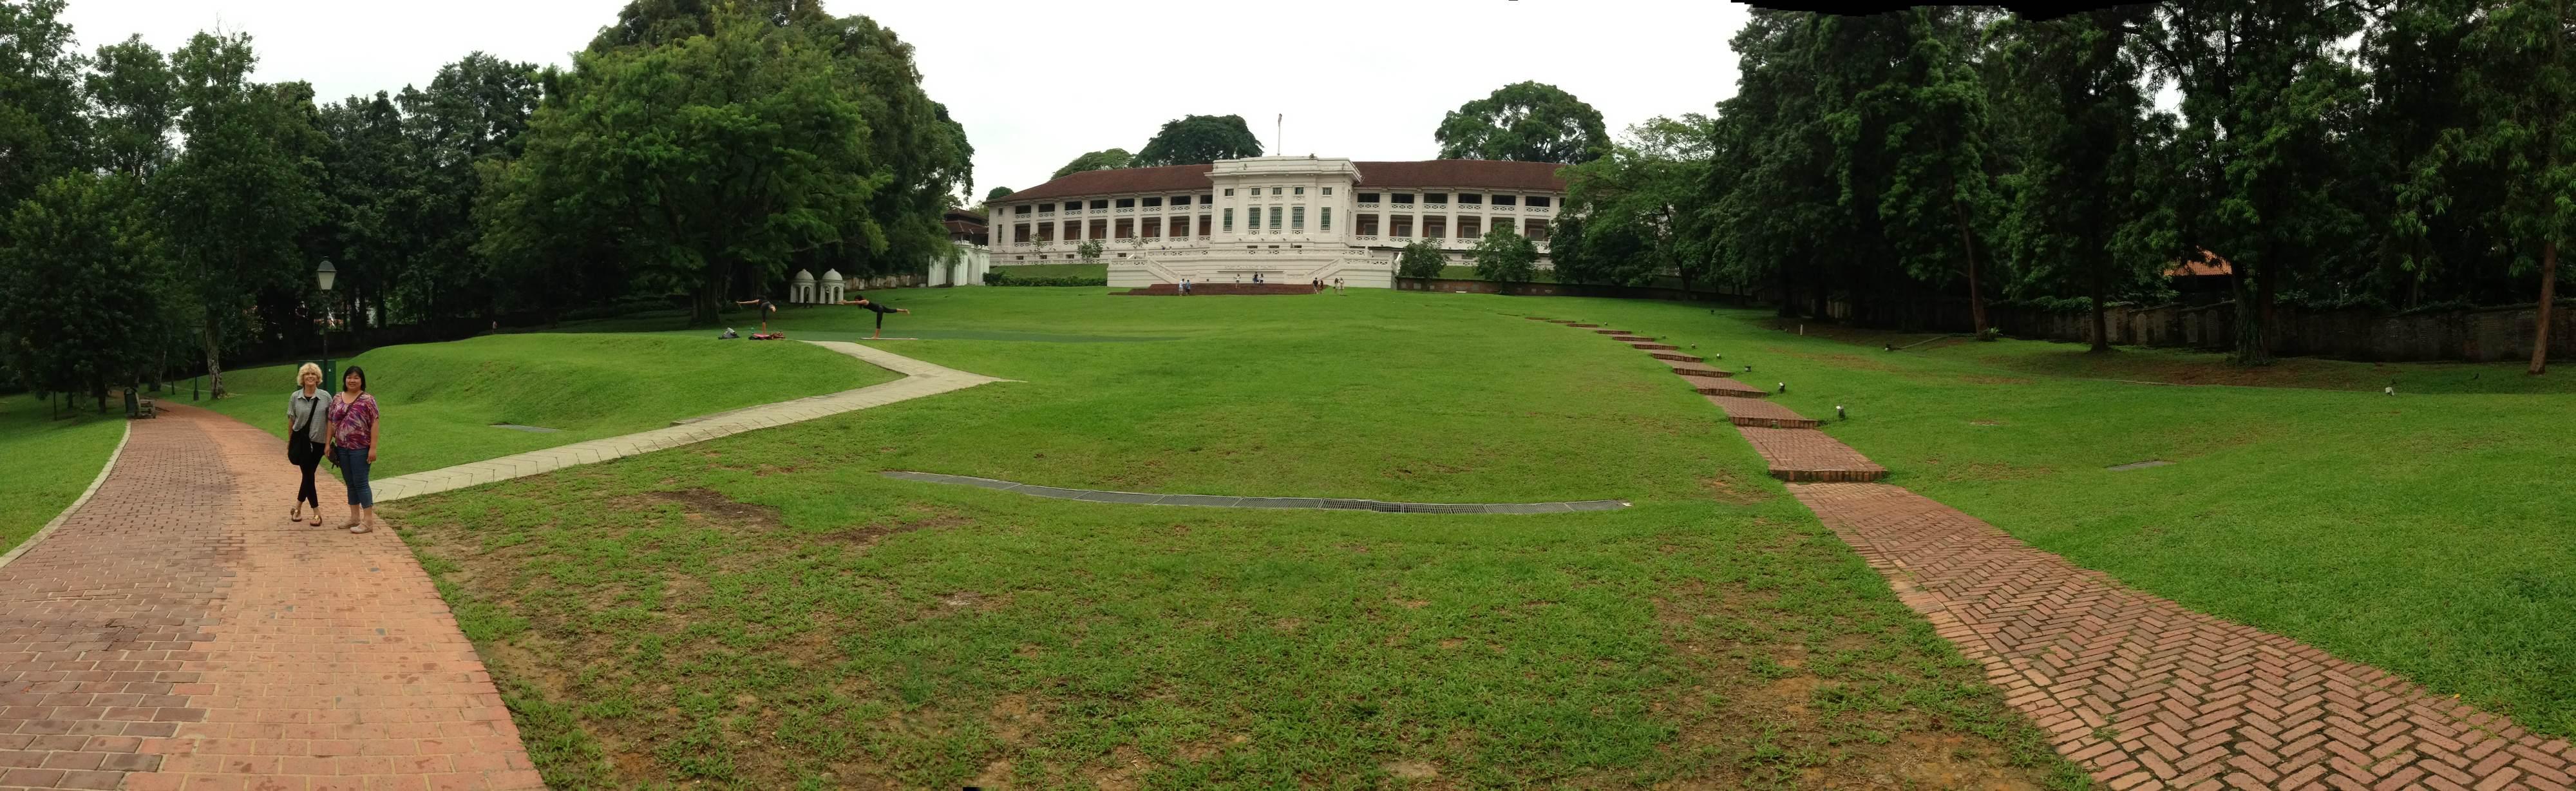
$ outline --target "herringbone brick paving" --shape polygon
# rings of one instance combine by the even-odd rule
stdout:
[[[1906,604],[1925,614],[1942,635],[1982,664],[2013,705],[2051,733],[2056,748],[2114,791],[2153,789],[2394,789],[2569,791],[2576,788],[2576,748],[2567,739],[2543,739],[2501,717],[2440,697],[2378,669],[2341,660],[2289,638],[2195,612],[2029,546],[1986,523],[1894,485],[1861,482],[1790,483],[1789,490],[1885,577]],[[1779,475],[1783,470],[1828,467],[1866,458],[1813,428],[1818,423],[1767,400],[1720,395],[1702,387]],[[1729,380],[1690,377],[1694,384],[1722,382],[1762,392]]]
[[[183,406],[165,406],[161,419],[137,422],[115,469],[93,497],[41,542],[0,570],[0,768],[0,787],[168,789],[187,788],[542,788],[495,687],[414,557],[389,529],[358,536],[334,528],[345,515],[342,490],[327,474],[318,479],[326,527],[285,521],[297,482],[278,438],[223,416]]]
[[[1772,477],[1785,481],[1874,481],[1886,476],[1886,469],[1823,432],[1811,429],[1737,425],[1736,429],[1768,463]]]
[[[2576,785],[2569,741],[2538,738],[2507,720],[2434,695],[2380,670],[2337,659],[2292,639],[2191,611],[2171,601],[2126,588],[2105,576],[2024,544],[1986,523],[1896,486],[1826,482],[1787,487],[1888,578],[1901,597],[1985,668],[2012,703],[2054,734],[2056,746],[2113,789],[2166,788],[2409,788],[2562,791]]]

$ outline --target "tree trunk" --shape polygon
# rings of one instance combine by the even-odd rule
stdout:
[[[215,310],[209,306],[203,322],[201,338],[203,342],[210,398],[219,399],[225,395],[220,364],[219,337],[216,324],[220,319]]]
[[[2246,279],[2257,275],[2247,271],[2244,263],[2236,263],[2234,294],[2237,310],[2235,332],[2236,362],[2241,365],[2268,365],[2273,361],[2263,340],[2268,311],[2263,308],[2260,297],[2263,292],[2259,286],[2248,284]]]
[[[2107,333],[2106,305],[2107,301],[2107,274],[2110,264],[2106,254],[2105,259],[2098,260],[2093,268],[2090,285],[2091,319],[2091,346],[2089,351],[2095,353],[2106,353],[2112,350]]]
[[[1964,208],[1954,198],[1954,212],[1958,219],[1958,226],[1962,237],[1963,251],[1967,267],[1967,277],[1973,336],[1979,340],[1992,340],[1982,300],[1977,262],[1974,254],[1972,236]]]
[[[2551,326],[2551,311],[2553,307],[2555,273],[2557,269],[2554,240],[2545,243],[2541,274],[2541,287],[2536,314],[2538,327],[2534,350],[2528,373],[2533,376],[2545,373]]]

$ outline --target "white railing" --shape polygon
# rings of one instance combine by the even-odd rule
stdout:
[[[1523,211],[1534,213],[1545,213],[1549,211],[1551,207],[1541,206],[1526,206]]]
[[[1445,203],[1426,203],[1421,205],[1426,210],[1446,210],[1450,207]]]
[[[1093,208],[1088,210],[1090,214],[1097,215],[1104,215],[1109,213],[1109,210],[1105,208]]]
[[[1415,209],[1417,205],[1412,203],[1392,203],[1388,205],[1388,210],[1399,211],[1410,211]]]
[[[1374,234],[1355,235],[1355,241],[1366,242],[1374,242],[1380,238]]]
[[[1195,237],[1198,242],[1207,242],[1211,240],[1211,235],[1199,235]]]
[[[1119,207],[1114,210],[1115,213],[1124,214],[1133,213],[1136,209],[1133,207]]]
[[[1031,242],[1025,241],[1018,241],[1013,243],[1013,247],[1029,247],[1033,246]]]
[[[1054,218],[1056,212],[1050,211],[1041,211],[1036,213],[1035,217],[1042,219]]]
[[[1376,209],[1380,208],[1381,204],[1377,202],[1361,202],[1356,204],[1358,209]]]

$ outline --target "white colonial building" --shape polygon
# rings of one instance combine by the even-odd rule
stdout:
[[[1265,282],[1294,283],[1341,279],[1351,286],[1392,287],[1399,249],[1420,239],[1434,240],[1459,260],[1485,232],[1498,229],[1524,234],[1537,243],[1545,263],[1546,233],[1566,191],[1556,164],[1477,160],[1365,162],[1309,157],[1253,157],[1196,165],[1089,171],[1065,176],[989,203],[988,229],[994,266],[1076,261],[1076,247],[1086,240],[1100,240],[1111,287],[1142,287],[1188,279],[1201,283],[1250,282],[1257,273]]]

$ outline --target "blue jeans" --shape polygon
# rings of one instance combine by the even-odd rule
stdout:
[[[340,466],[349,504],[369,508],[373,506],[372,494],[368,480],[369,463],[367,458],[370,450],[366,448],[354,448],[334,447],[333,451],[334,459]]]

